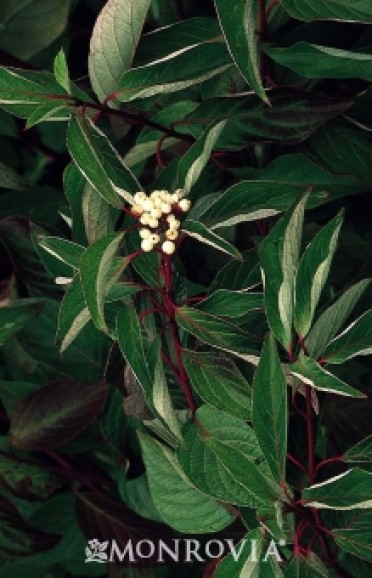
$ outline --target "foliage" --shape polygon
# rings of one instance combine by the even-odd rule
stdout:
[[[79,0],[14,2],[1,0],[0,65],[0,291],[0,534],[1,576],[67,578],[71,576],[199,576],[220,578],[329,576],[358,577],[371,573],[371,500],[370,357],[372,349],[371,227],[371,4],[369,0],[272,0],[107,0]],[[258,559],[221,551],[214,561],[181,558],[177,567],[148,555],[141,566],[107,563],[107,543],[163,539],[166,543],[187,537],[203,541],[229,538],[237,545],[255,539]],[[279,556],[262,557],[273,539]],[[101,563],[85,565],[84,557],[96,555]]]

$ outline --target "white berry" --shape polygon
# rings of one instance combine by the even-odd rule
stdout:
[[[143,239],[141,243],[141,247],[143,251],[148,252],[152,250],[153,248],[153,244],[150,239]]]
[[[171,211],[171,205],[169,203],[163,202],[161,205],[161,210],[163,214],[169,214]]]
[[[144,213],[140,218],[140,223],[144,225],[149,225],[149,217],[148,213]]]
[[[163,242],[162,246],[162,250],[165,254],[170,255],[174,253],[176,248],[174,243],[172,241],[166,240],[168,241]]]
[[[159,243],[160,239],[159,235],[157,234],[151,234],[150,239],[153,244],[154,245],[158,243]]]
[[[179,205],[180,209],[184,212],[186,212],[190,210],[191,204],[190,200],[186,199],[182,199],[181,201],[180,199]]]
[[[157,218],[153,217],[149,217],[148,219],[148,223],[147,224],[152,228],[157,228],[159,224],[159,222]]]
[[[151,231],[149,229],[143,228],[141,230],[140,228],[139,234],[142,239],[146,239],[150,237],[151,235]]]

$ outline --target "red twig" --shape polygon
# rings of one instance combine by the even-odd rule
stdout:
[[[320,469],[328,464],[338,462],[338,463],[343,462],[344,462],[344,456],[334,456],[336,457],[328,458],[320,462],[316,467],[315,471],[315,475],[316,477]]]
[[[272,1],[268,6],[266,9],[265,15],[266,21],[267,22],[272,11],[275,7],[276,6],[278,5],[280,0],[272,0]]]
[[[307,471],[305,467],[295,458],[291,455],[287,453],[287,459],[297,466],[300,469],[306,473],[307,473]]]

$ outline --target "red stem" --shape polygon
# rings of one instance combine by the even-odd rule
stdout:
[[[315,475],[317,475],[320,469],[326,465],[331,463],[338,462],[344,462],[344,456],[334,456],[336,457],[328,458],[322,461],[316,466]]]
[[[163,303],[169,319],[169,323],[176,361],[175,365],[177,369],[180,385],[193,416],[196,411],[196,406],[189,383],[187,375],[183,365],[182,355],[183,349],[180,341],[178,329],[175,320],[175,311],[176,307],[173,301],[173,290],[172,265],[171,255],[163,255],[162,260],[162,267],[166,290],[166,292],[163,296]]]
[[[287,459],[297,466],[300,469],[306,473],[307,473],[307,471],[305,467],[295,458],[292,455],[288,454],[287,455]]]

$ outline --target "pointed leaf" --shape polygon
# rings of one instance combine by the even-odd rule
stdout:
[[[370,279],[366,279],[352,286],[346,291],[329,307],[322,313],[314,324],[311,330],[307,336],[305,342],[306,349],[313,358],[318,358],[322,353],[331,340],[342,326],[365,291],[372,281]]]
[[[67,291],[62,301],[58,318],[58,325],[57,340],[61,340],[61,354],[67,349],[91,319],[91,315],[87,306],[80,277],[76,276]]]
[[[256,31],[256,26],[258,10],[258,4],[253,0],[238,0],[232,5],[229,0],[215,0],[218,18],[230,52],[239,70],[252,88],[264,102],[269,103],[262,82],[260,73],[259,60],[258,39]]]
[[[234,416],[249,420],[251,416],[251,387],[231,359],[222,355],[207,353],[195,352],[184,350],[183,355],[183,362],[193,388],[204,401]]]
[[[352,462],[361,463],[368,463],[372,462],[372,434],[364,439],[354,446],[346,451],[344,455],[344,460],[349,463],[354,463]]]
[[[279,482],[285,482],[285,470],[287,447],[287,424],[288,420],[287,399],[287,386],[273,336],[269,336],[265,343],[255,375],[253,386],[253,405],[252,422],[261,448],[275,479]]]
[[[222,506],[212,499],[207,497],[194,487],[184,474],[177,459],[168,448],[146,435],[141,434],[140,439],[150,490],[155,506],[161,515],[164,521],[179,532],[197,534],[215,532],[229,525],[233,520],[233,516]]]
[[[32,302],[31,300],[19,300],[14,303],[14,305],[7,307],[0,307],[0,345],[4,343],[6,340],[18,331],[40,313],[43,307],[43,303],[39,301]]]
[[[26,500],[45,499],[57,490],[62,484],[61,479],[50,473],[47,469],[43,469],[43,464],[23,462],[1,453],[0,456],[0,481],[1,487]]]
[[[163,364],[160,355],[160,350],[159,352],[159,358],[155,370],[153,390],[153,403],[155,409],[177,439],[182,442],[182,437],[180,428],[180,424],[174,409],[165,376]]]
[[[269,55],[274,61],[289,68],[298,74],[307,78],[339,78],[343,79],[358,78],[372,82],[372,55],[368,53],[364,53],[349,51],[331,47],[316,45],[301,41],[287,48],[264,48],[265,53]]]
[[[305,207],[308,195],[305,195],[283,218],[278,221],[268,236],[260,245],[259,252],[265,287],[265,308],[270,327],[279,342],[289,351],[292,347],[292,331],[295,283],[295,278],[301,243],[303,220]]]
[[[237,326],[225,320],[190,307],[177,307],[176,314],[176,318],[177,322],[182,328],[198,338],[201,341],[219,349],[229,352],[248,360],[257,353],[258,344],[256,337],[244,331]]]
[[[65,53],[62,48],[58,53],[54,60],[54,75],[58,83],[67,93],[71,93],[71,84],[70,82],[68,66]]]
[[[135,177],[124,164],[117,152],[104,134],[87,119],[77,117],[70,120],[67,136],[68,149],[78,168],[94,189],[109,203],[120,209],[123,203],[118,192],[119,188],[125,201],[133,205],[133,198],[130,193],[141,189]]]
[[[112,277],[112,271],[118,249],[123,237],[123,233],[115,233],[102,238],[97,241],[85,251],[81,259],[80,273],[85,299],[93,321],[97,328],[107,333],[108,329],[104,317],[104,302],[107,292],[116,279],[116,274]]]
[[[264,294],[244,291],[231,291],[224,289],[219,289],[198,304],[197,308],[205,312],[218,315],[222,315],[229,318],[238,318],[255,309],[263,309],[263,295]]]
[[[354,468],[324,482],[311,486],[303,491],[303,496],[304,504],[308,507],[323,508],[340,510],[363,509],[369,509],[372,505],[371,494],[372,474],[358,468]]]
[[[189,219],[182,224],[182,231],[201,242],[211,246],[218,250],[238,259],[242,259],[240,252],[231,244],[215,233],[200,222]]]
[[[152,391],[153,381],[151,377],[148,365],[146,360],[140,322],[135,309],[133,305],[127,304],[120,312],[117,319],[117,332],[119,344],[124,357],[129,365],[135,376],[138,380],[147,394],[152,398]]]
[[[294,316],[294,325],[297,332],[302,338],[306,336],[310,330],[317,305],[323,288],[326,282],[335,250],[340,229],[342,222],[342,215],[338,215],[324,227],[320,230],[307,249],[300,261],[296,277],[296,292]]]
[[[178,181],[180,185],[188,195],[200,176],[202,171],[208,162],[213,149],[226,124],[226,120],[222,120],[211,127],[208,127],[204,133],[197,142],[190,147],[190,148],[180,161],[178,171]]]
[[[124,73],[115,97],[122,102],[128,102],[141,98],[148,98],[155,95],[175,92],[200,83],[221,73],[231,67],[231,60],[224,44],[218,40],[198,44],[165,57],[148,65],[132,69]]]
[[[296,362],[289,366],[291,373],[307,384],[318,390],[337,394],[343,396],[357,397],[361,398],[366,396],[361,392],[348,385],[344,382],[329,372],[315,361],[308,357],[307,357],[301,353]]]
[[[348,327],[338,336],[333,339],[326,348],[322,357],[330,364],[339,364],[359,355],[370,355],[372,352],[372,309],[361,315],[361,316]]]

